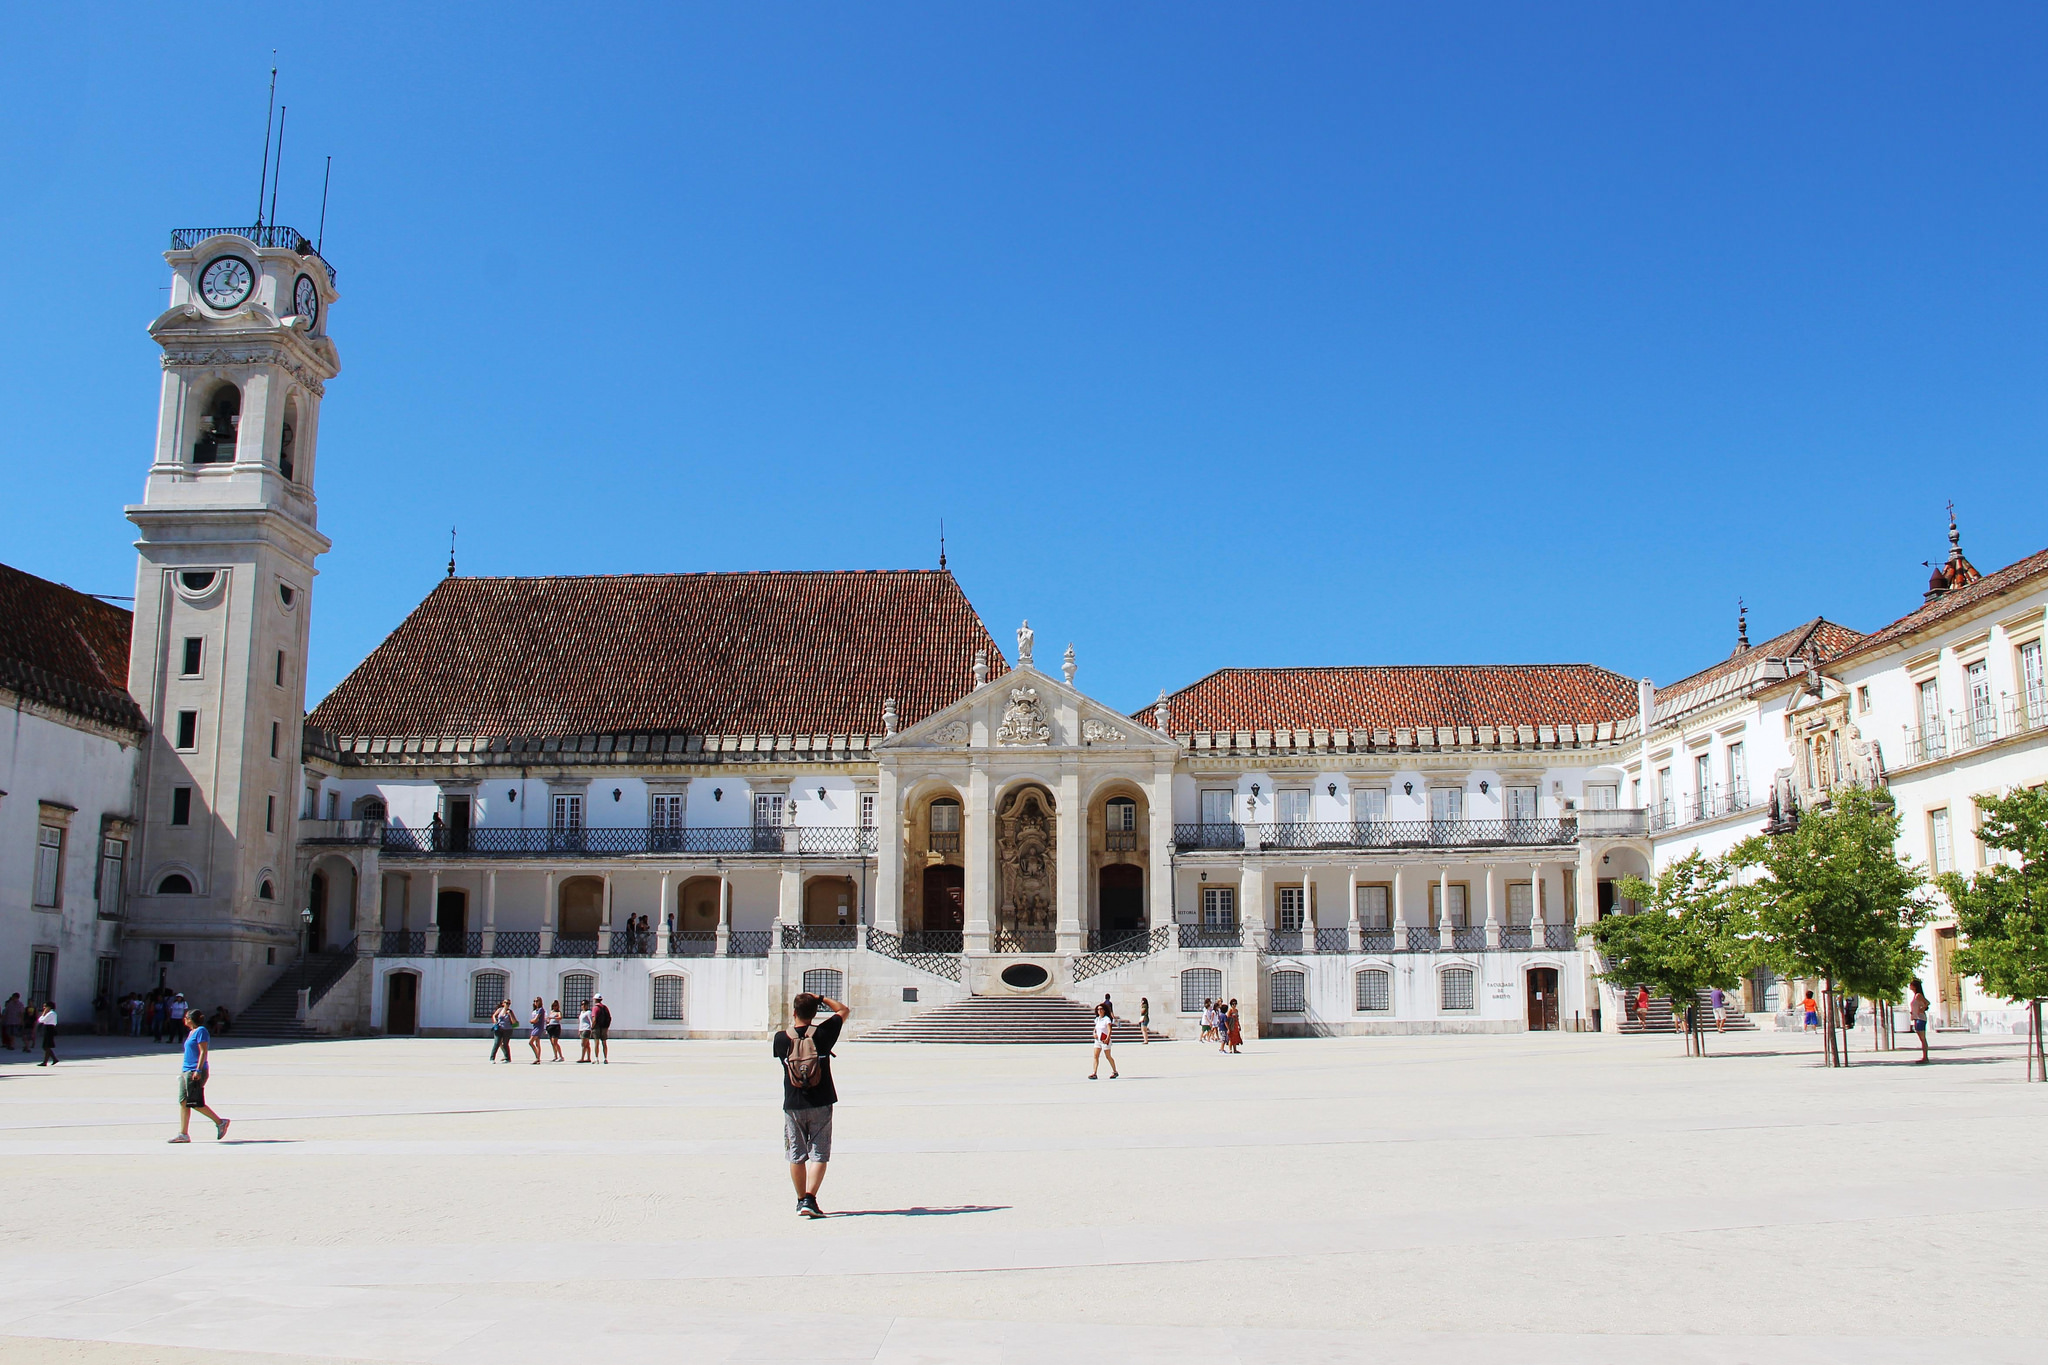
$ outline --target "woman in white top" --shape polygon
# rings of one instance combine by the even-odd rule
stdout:
[[[38,1065],[56,1065],[59,1059],[56,1054],[56,1039],[58,1023],[58,1015],[54,1003],[46,1003],[37,1021],[44,1058]]]
[[[1112,1052],[1112,1034],[1114,1018],[1109,1012],[1109,1005],[1099,1003],[1095,1008],[1093,1053],[1089,1079],[1097,1079],[1100,1062],[1107,1059],[1112,1069],[1112,1079],[1119,1076]]]
[[[585,1000],[578,1016],[578,1036],[580,1048],[579,1063],[587,1063],[592,1061],[592,1033],[594,1026],[594,1012],[590,1001]]]

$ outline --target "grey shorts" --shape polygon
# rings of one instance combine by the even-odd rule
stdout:
[[[204,1090],[207,1074],[199,1071],[181,1071],[178,1087],[178,1099],[181,1106],[192,1108],[199,1108],[205,1105]]]
[[[830,1161],[834,1109],[830,1105],[784,1112],[786,1158],[791,1163],[807,1162],[822,1163]]]

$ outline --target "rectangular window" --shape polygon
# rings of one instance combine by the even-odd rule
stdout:
[[[1933,873],[1938,874],[1954,871],[1949,812],[1946,808],[1929,812],[1930,852]]]
[[[1674,793],[1673,772],[1669,766],[1657,769],[1655,798],[1658,804],[1659,818],[1667,824],[1671,822]]]
[[[35,871],[35,888],[34,905],[43,908],[57,908],[60,904],[62,862],[64,841],[63,827],[52,825],[40,825],[38,831],[38,844]]]
[[[684,977],[676,974],[666,974],[653,977],[651,983],[652,1007],[652,1019],[656,1022],[681,1022],[684,1018]]]
[[[876,793],[864,792],[860,795],[859,812],[860,828],[864,830],[874,830],[876,820]]]
[[[2043,642],[2036,640],[2022,645],[2018,652],[2018,675],[2029,725],[2038,725],[2048,721],[2048,679],[2044,679]]]
[[[1633,778],[1630,783],[1630,793],[1631,809],[1643,809],[1642,788],[1641,778]]]
[[[684,815],[685,797],[681,794],[657,794],[651,800],[651,824],[655,829],[669,831],[681,830],[684,826]]]
[[[1871,708],[1870,689],[1868,685],[1861,685],[1856,689],[1857,707],[1859,714],[1868,713]]]
[[[54,985],[55,951],[37,950],[32,953],[29,1001],[43,1003],[50,1001]]]
[[[171,813],[170,823],[174,826],[186,826],[190,824],[192,801],[192,788],[185,786],[174,787],[172,792]]]
[[[754,823],[757,828],[776,828],[782,825],[785,806],[785,795],[778,793],[756,793],[754,800]]]
[[[1358,1012],[1386,1012],[1391,1010],[1390,974],[1383,970],[1369,969],[1357,973],[1355,1007]]]
[[[201,676],[203,660],[203,637],[184,637],[183,642],[181,676],[191,678]]]
[[[1747,775],[1745,746],[1740,740],[1727,745],[1725,761],[1727,782],[1732,808],[1740,808],[1747,805]]]
[[[1233,822],[1233,792],[1229,790],[1210,789],[1201,791],[1201,823],[1205,825],[1227,825]]]
[[[957,834],[960,830],[962,808],[958,802],[948,799],[934,801],[929,810],[930,829],[935,834]]]
[[[1526,881],[1508,883],[1506,888],[1507,900],[1508,924],[1518,926],[1528,926],[1533,920],[1532,882]]]
[[[125,887],[125,858],[127,842],[124,838],[107,837],[103,839],[99,870],[99,882],[97,892],[100,916],[106,918],[119,918],[123,908]]]
[[[1618,787],[1611,785],[1590,785],[1586,788],[1588,809],[1597,810],[1612,810],[1618,806]]]
[[[1931,759],[1943,757],[1946,747],[1941,714],[1938,681],[1930,680],[1920,684],[1918,691],[1922,759]]]
[[[274,682],[276,686],[281,687],[285,686],[285,654],[284,650],[277,650],[275,657],[275,663]]]
[[[1278,971],[1271,974],[1271,1011],[1277,1014],[1295,1014],[1306,1013],[1306,974],[1299,971]]]
[[[1387,791],[1382,788],[1355,788],[1353,792],[1354,818],[1361,823],[1384,823],[1387,818]]]
[[[279,754],[281,727],[279,722],[272,721],[270,731],[270,757],[277,758]]]
[[[1385,931],[1391,927],[1390,908],[1390,886],[1383,884],[1369,884],[1358,886],[1358,916],[1362,930],[1368,931]]]
[[[1285,789],[1276,793],[1278,822],[1282,824],[1306,824],[1312,820],[1312,793],[1307,789]]]
[[[1432,821],[1438,823],[1456,822],[1463,818],[1463,788],[1451,787],[1439,787],[1430,789],[1430,812]]]
[[[1533,821],[1538,818],[1538,788],[1532,785],[1510,785],[1504,789],[1504,806],[1506,818],[1511,821]]]
[[[326,797],[326,818],[331,820],[339,818],[339,797],[337,792],[329,791]]]
[[[118,959],[114,957],[102,957],[97,960],[95,971],[95,999],[107,1001],[110,1011],[116,997],[114,991]]]
[[[1203,929],[1226,930],[1236,927],[1235,887],[1204,887],[1202,901]]]
[[[275,832],[275,811],[276,797],[272,795],[266,795],[266,809],[265,824],[266,832]]]
[[[182,751],[190,751],[196,749],[199,716],[197,710],[182,710],[177,713],[175,731],[175,748]]]
[[[1450,883],[1450,921],[1454,927],[1469,927],[1467,887],[1464,883]],[[1442,923],[1442,898],[1443,884],[1433,880],[1430,884],[1430,904],[1431,926]]]
[[[1282,886],[1277,889],[1277,900],[1278,928],[1283,931],[1298,932],[1305,926],[1305,888],[1298,886]]]
[[[1476,976],[1469,968],[1451,968],[1445,970],[1440,976],[1441,1008],[1445,1011],[1472,1011],[1475,1007],[1474,989]]]
[[[553,828],[557,830],[579,830],[583,828],[583,796],[579,794],[563,794],[554,795],[552,812]]]
[[[473,1021],[490,1021],[498,1006],[507,996],[508,975],[496,972],[481,972],[472,977],[472,1004],[471,1017]]]
[[[1712,771],[1711,754],[1702,753],[1694,758],[1694,778],[1696,813],[1703,818],[1713,813]]]
[[[1996,737],[1996,717],[1987,661],[1980,660],[1971,664],[1966,671],[1971,711],[1971,734],[1973,744],[1987,743]]]

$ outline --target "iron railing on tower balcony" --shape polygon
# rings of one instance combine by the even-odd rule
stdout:
[[[174,229],[171,234],[171,245],[174,250],[188,249],[213,236],[226,234],[240,236],[259,248],[291,250],[301,255],[314,257],[325,270],[332,287],[336,282],[337,274],[334,266],[320,255],[314,243],[294,228],[281,225],[259,225],[239,227],[197,228]]]

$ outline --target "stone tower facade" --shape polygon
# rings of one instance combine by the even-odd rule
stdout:
[[[167,979],[197,1002],[242,1008],[291,960],[301,921],[291,883],[314,560],[330,546],[317,528],[315,488],[323,385],[340,371],[326,323],[336,294],[333,272],[305,238],[289,227],[258,227],[174,232],[170,305],[148,328],[164,353],[159,421],[143,501],[125,510],[140,534],[129,687],[151,726],[140,781],[142,839],[121,976],[134,987]]]

